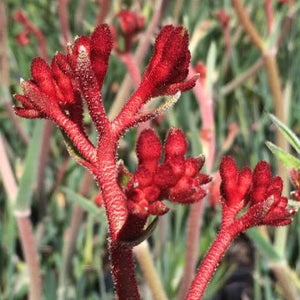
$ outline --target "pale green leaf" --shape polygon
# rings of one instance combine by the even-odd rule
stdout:
[[[295,168],[300,169],[300,160],[290,154],[279,147],[270,142],[266,142],[266,144],[271,151],[282,164],[289,168]]]
[[[285,137],[294,149],[299,153],[300,153],[300,140],[289,128],[273,115],[271,114],[269,114],[270,117],[273,122],[278,128],[280,131]]]
[[[24,170],[19,182],[19,186],[18,193],[16,198],[15,207],[14,211],[18,213],[27,212],[30,210],[34,185],[36,178],[37,172],[37,168],[39,160],[37,159],[40,146],[41,137],[43,122],[36,122],[34,129],[33,136],[29,147],[26,156],[24,166]]]

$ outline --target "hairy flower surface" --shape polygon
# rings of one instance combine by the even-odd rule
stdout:
[[[152,129],[146,129],[141,133],[137,142],[138,168],[126,187],[126,193],[128,200],[128,206],[131,213],[141,216],[154,215],[161,215],[167,212],[168,208],[161,200],[168,200],[172,202],[183,204],[189,204],[202,200],[206,193],[201,186],[211,181],[210,177],[199,172],[204,164],[204,157],[192,158],[186,158],[187,144],[186,138],[181,130],[177,128],[172,128],[169,132],[164,145],[164,161],[160,164],[159,162],[162,150],[162,147],[159,139]]]
[[[287,208],[288,199],[282,196],[283,183],[280,176],[272,177],[270,166],[264,161],[259,162],[254,169],[253,174],[249,168],[244,168],[239,172],[234,161],[231,157],[224,157],[220,167],[220,173],[222,181],[221,186],[221,190],[223,201],[224,222],[228,222],[225,219],[226,211],[230,211],[233,222],[238,221],[242,231],[257,225],[272,225],[277,226],[290,224],[293,216],[297,210]],[[246,210],[241,217],[235,219],[237,215],[244,207]]]

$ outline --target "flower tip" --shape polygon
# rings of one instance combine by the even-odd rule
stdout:
[[[174,127],[170,129],[166,139],[165,146],[165,152],[168,159],[168,157],[177,156],[181,156],[185,155],[187,148],[187,142],[184,134],[182,130]]]
[[[148,129],[143,130],[138,139],[137,144],[137,153],[139,160],[155,159],[159,159],[159,158],[161,154],[161,143],[159,139],[155,133],[152,129],[148,128]]]

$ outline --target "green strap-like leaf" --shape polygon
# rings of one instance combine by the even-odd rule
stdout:
[[[75,192],[67,187],[62,187],[61,189],[67,196],[71,201],[73,201],[79,205],[85,210],[89,213],[96,215],[103,213],[103,210],[102,210],[92,202],[88,199]]]
[[[282,134],[283,134],[294,149],[299,153],[300,153],[300,141],[298,137],[284,124],[272,114],[269,114],[270,117],[273,122],[278,128]]]
[[[261,251],[273,262],[277,262],[281,260],[281,258],[277,252],[276,251],[276,250],[271,243],[267,240],[265,238],[260,232],[258,229],[259,228],[251,228],[246,231],[247,235],[251,238]]]
[[[27,152],[25,160],[24,169],[22,176],[19,182],[19,186],[18,193],[16,198],[14,211],[17,213],[21,213],[28,212],[30,209],[32,199],[33,189],[34,184],[36,180],[37,168],[39,160],[37,159],[40,146],[41,137],[43,122],[36,122],[36,123],[30,145]]]
[[[300,160],[290,154],[279,147],[270,142],[266,142],[266,144],[271,151],[276,157],[279,160],[287,167],[290,168],[295,168],[300,169]]]

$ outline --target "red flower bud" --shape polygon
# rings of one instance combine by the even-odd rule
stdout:
[[[230,17],[227,12],[223,9],[222,9],[215,13],[215,14],[222,27],[227,27],[229,23],[230,19]]]
[[[145,23],[145,21],[144,17],[140,16],[139,16],[135,13],[129,10],[121,10],[117,15],[117,17],[120,23],[120,27],[124,35],[131,35],[136,33],[140,31],[144,27]]]
[[[22,46],[25,46],[29,44],[29,31],[25,29],[17,35],[16,36],[15,38],[18,44]]]
[[[52,78],[52,73],[50,68],[46,62],[41,58],[37,57],[33,59],[31,67],[31,76],[38,86],[40,90],[51,98],[55,99],[56,98],[56,94],[54,82]]]
[[[137,142],[136,150],[140,165],[144,165],[148,170],[152,172],[156,170],[161,153],[161,143],[159,139],[155,133],[152,129],[145,129],[140,135]]]
[[[90,58],[93,69],[98,82],[99,88],[101,89],[108,67],[109,58],[113,45],[112,41],[112,37],[109,26],[106,24],[102,24],[95,29],[91,36],[91,41],[90,45],[91,49]]]
[[[169,211],[169,208],[162,202],[160,200],[149,205],[148,210],[149,214],[150,214],[154,215],[159,216],[163,215]]]
[[[56,57],[54,57],[52,61],[51,67],[52,69],[52,73],[60,92],[61,92],[62,96],[61,105],[71,104],[75,102],[75,100],[73,88],[71,81],[71,79],[61,70],[56,61]]]
[[[142,81],[146,81],[151,86],[148,88],[153,89],[152,94],[153,96],[176,92],[185,88],[185,86],[178,85],[177,88],[170,89],[170,85],[177,83],[181,83],[187,76],[190,59],[190,53],[188,49],[188,34],[186,29],[181,26],[176,27],[169,25],[163,28],[156,40],[154,54],[150,61],[146,70]],[[193,87],[195,83],[195,79],[188,85],[187,89]]]
[[[295,213],[295,209],[287,210],[287,199],[281,196],[283,185],[280,177],[276,177],[272,178],[271,173],[270,166],[264,161],[259,162],[254,169],[252,177],[250,168],[245,168],[239,173],[234,161],[229,157],[224,157],[220,167],[220,173],[222,181],[222,191],[225,204],[223,208],[223,214],[224,216],[223,223],[228,225],[234,222],[239,222],[239,232],[243,231],[250,227],[258,225],[274,225],[276,226],[290,224],[291,218]],[[242,216],[235,221],[236,214],[249,203],[247,210]],[[228,207],[230,207],[230,219],[225,217]]]
[[[186,152],[187,148],[187,142],[184,134],[180,129],[176,128],[171,128],[166,139],[164,148],[165,150],[165,160],[167,160],[172,157],[180,156],[184,156]]]

